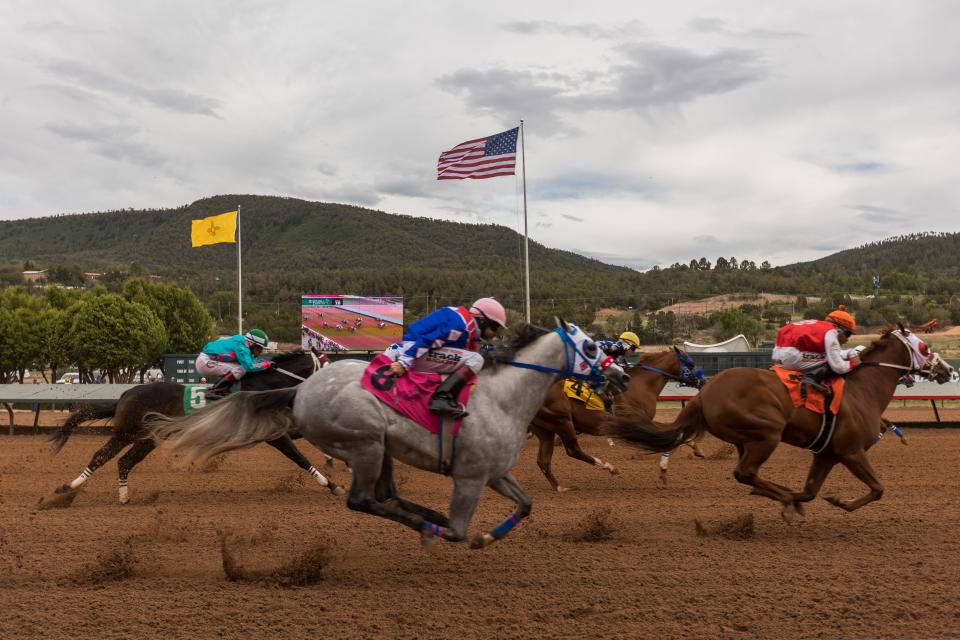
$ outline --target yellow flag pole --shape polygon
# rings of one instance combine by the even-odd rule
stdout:
[[[242,298],[242,262],[241,257],[242,253],[241,246],[241,228],[240,205],[237,206],[236,231],[237,253],[237,264],[238,280],[237,284],[238,292],[238,333],[242,335],[243,331]]]

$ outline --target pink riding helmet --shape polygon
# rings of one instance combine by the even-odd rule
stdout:
[[[487,297],[476,300],[471,306],[469,310],[472,315],[477,316],[484,317],[496,323],[502,327],[506,327],[506,313],[504,308],[496,299]]]

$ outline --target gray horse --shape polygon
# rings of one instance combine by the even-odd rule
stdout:
[[[610,361],[587,334],[560,319],[554,332],[522,324],[515,329],[513,337],[482,372],[456,442],[452,474],[454,485],[449,518],[399,496],[393,478],[393,458],[427,471],[438,472],[437,437],[380,402],[359,383],[367,362],[342,360],[320,370],[301,385],[293,389],[236,394],[190,416],[175,419],[158,416],[151,428],[153,437],[185,456],[186,461],[201,461],[221,453],[296,432],[328,454],[347,462],[354,475],[347,502],[348,508],[394,520],[420,532],[426,547],[438,537],[450,541],[464,541],[469,523],[486,486],[518,504],[515,512],[494,530],[475,537],[470,546],[477,549],[503,537],[531,511],[531,501],[511,473],[525,442],[527,428],[557,375],[589,373],[616,392],[624,390],[630,378],[615,363],[600,369]]]

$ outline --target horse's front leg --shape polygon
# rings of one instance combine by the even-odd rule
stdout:
[[[825,496],[826,501],[849,512],[857,509],[871,502],[881,499],[884,489],[877,479],[873,470],[866,457],[865,451],[861,451],[842,457],[840,460],[851,473],[870,488],[869,492],[861,498],[851,501],[844,501],[835,496]]]
[[[834,466],[838,461],[837,459],[820,454],[814,456],[803,491],[793,493],[794,507],[797,514],[802,517],[804,516],[803,503],[811,501],[819,492],[825,480]]]
[[[465,539],[469,523],[481,499],[486,482],[483,478],[473,477],[459,477],[455,475],[453,494],[451,500],[447,526],[442,526],[425,520],[421,532],[423,545],[428,548],[435,542],[438,537],[448,541],[459,542]]]
[[[490,483],[490,488],[517,503],[517,508],[510,517],[488,533],[478,534],[471,543],[471,548],[482,548],[504,537],[518,524],[531,513],[532,505],[532,500],[523,490],[513,476],[509,473]]]

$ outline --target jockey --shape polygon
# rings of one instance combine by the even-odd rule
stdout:
[[[856,324],[853,316],[846,311],[844,305],[840,305],[838,309],[830,312],[823,321],[815,320],[804,320],[787,324],[778,331],[775,347],[772,354],[773,361],[784,368],[803,372],[801,384],[810,383],[816,388],[823,390],[822,380],[829,374],[845,375],[859,364],[859,355],[864,346],[846,350],[840,348],[856,330]]]
[[[403,337],[403,342],[391,345],[384,353],[393,360],[389,373],[400,377],[410,369],[421,372],[446,373],[451,374],[439,384],[430,401],[430,411],[443,416],[462,417],[468,415],[458,400],[458,394],[466,383],[465,370],[478,374],[483,366],[483,358],[479,352],[480,346],[478,340],[491,340],[506,323],[506,313],[504,307],[494,298],[480,298],[469,307],[447,307],[441,308],[412,324]]]
[[[640,344],[640,340],[636,333],[629,331],[625,331],[619,336],[618,340],[601,340],[596,342],[599,348],[606,354],[615,358],[617,364],[622,366],[626,364],[626,357],[635,353]]]
[[[203,348],[196,360],[196,369],[203,376],[223,375],[214,386],[206,390],[207,397],[218,398],[223,396],[232,384],[249,372],[264,372],[272,366],[272,362],[258,359],[268,342],[267,334],[259,329],[252,329],[243,335],[238,335],[209,342]]]

